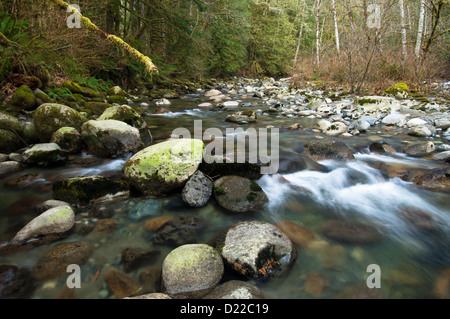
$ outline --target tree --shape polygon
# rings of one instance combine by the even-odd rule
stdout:
[[[402,36],[401,34],[402,40],[401,38],[402,46],[402,55],[403,61],[406,61],[407,59],[407,33],[405,17],[404,2],[403,0],[399,0],[400,15],[401,21],[401,30]]]
[[[338,25],[336,7],[335,0],[331,0],[332,4],[333,13],[334,23],[335,36],[336,46],[337,52],[339,56],[340,54],[340,42]]]
[[[417,59],[421,58],[420,57],[420,51],[422,43],[422,40],[424,28],[425,8],[425,0],[421,0],[420,4],[420,8],[419,19],[417,36],[415,50],[415,54]]]

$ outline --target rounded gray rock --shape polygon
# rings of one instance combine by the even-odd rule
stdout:
[[[182,194],[182,198],[184,202],[190,206],[195,207],[202,207],[206,205],[212,193],[213,185],[212,181],[208,178],[201,172],[197,171],[188,181],[183,189]]]

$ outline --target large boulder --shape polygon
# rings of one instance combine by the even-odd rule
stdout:
[[[237,176],[224,176],[214,182],[214,197],[220,206],[232,212],[239,213],[245,213],[260,210],[268,201],[268,197],[257,183],[246,178]]]
[[[68,89],[73,93],[77,93],[87,97],[95,98],[100,96],[99,92],[96,91],[90,88],[81,86],[78,84],[74,82],[70,81],[66,81],[62,83],[62,86]]]
[[[420,186],[431,191],[446,191],[450,190],[450,168],[439,168],[437,169],[430,170],[423,173],[415,176],[411,181],[416,185]]]
[[[21,85],[16,91],[9,102],[9,104],[19,109],[22,109],[28,111],[33,110],[36,103],[36,98],[33,92],[28,86],[24,85]]]
[[[145,121],[139,113],[128,105],[118,105],[107,108],[97,120],[116,120],[124,122],[138,129],[143,129],[147,127],[147,125]]]
[[[353,160],[354,156],[353,154],[346,144],[342,142],[332,141],[313,141],[315,142],[310,142],[304,145],[304,148],[302,154],[310,158],[315,161],[320,161],[328,159],[341,160]]]
[[[52,248],[43,254],[38,260],[32,270],[33,277],[39,280],[46,280],[56,278],[61,276],[67,274],[67,267],[72,264],[75,264],[80,266],[87,261],[93,251],[93,247],[87,242],[73,242],[69,243],[63,243]]]
[[[197,171],[188,181],[183,189],[182,194],[182,198],[184,202],[188,205],[192,207],[201,207],[206,205],[212,193],[213,185],[212,181],[207,177],[200,171]]]
[[[52,136],[50,142],[55,143],[61,147],[65,151],[72,154],[80,152],[82,148],[82,137],[80,133],[75,128],[71,127],[62,127],[55,132]]]
[[[150,146],[139,152],[129,159],[124,166],[123,171],[124,175],[135,189],[145,194],[154,194],[168,193],[184,185],[191,176],[197,171],[198,167],[202,160],[204,143],[200,140],[194,139],[175,139]]]
[[[233,225],[226,230],[216,239],[215,246],[221,254],[226,264],[242,275],[252,278],[266,278],[284,273],[295,258],[295,249],[289,238],[279,229],[275,226],[266,222],[260,221],[244,221]]]
[[[88,119],[75,110],[67,106],[53,103],[45,103],[34,111],[33,116],[37,137],[43,142],[47,142],[51,139],[52,134],[62,127],[73,127],[79,131],[80,131],[83,123]]]
[[[16,151],[22,147],[24,146],[24,144],[20,137],[17,134],[7,130],[1,129],[0,130],[0,152],[4,153],[8,153]]]
[[[89,110],[95,115],[100,116],[104,111],[112,106],[111,104],[103,102],[89,102],[85,103],[85,108]]]
[[[403,152],[409,156],[418,157],[429,155],[431,153],[435,150],[435,146],[433,142],[420,142],[418,143],[414,143],[406,146],[403,150]]]
[[[129,152],[135,152],[142,148],[143,144],[140,138],[139,130],[123,122],[115,120],[106,120],[94,121],[92,120],[84,123],[81,129],[82,138],[88,148],[89,152],[100,157],[126,156]]]
[[[23,154],[23,159],[25,163],[32,165],[44,166],[49,166],[61,164],[65,162],[67,158],[64,155],[59,145],[55,143],[44,143],[40,144],[37,144],[30,148],[26,150]]]
[[[109,194],[115,194],[119,192],[123,192],[128,190],[126,183],[111,180],[101,176],[88,176],[86,177],[76,177],[67,179],[59,180],[53,183],[53,196],[55,199],[74,204],[80,204],[84,205],[89,203],[91,200],[99,198]]]
[[[20,121],[15,117],[5,112],[1,111],[0,112],[0,129],[16,133],[20,135],[22,134],[23,129],[22,129]]]
[[[12,241],[13,243],[18,242],[23,242],[32,240],[32,239],[45,237],[57,239],[61,237],[71,230],[75,223],[75,216],[74,212],[70,206],[60,206],[48,210],[43,213],[32,220],[16,234]]]
[[[165,259],[162,266],[162,286],[164,292],[176,298],[198,298],[203,296],[210,292],[220,281],[224,271],[224,267],[222,259],[219,253],[212,247],[205,244],[191,244],[178,247],[169,253]]]

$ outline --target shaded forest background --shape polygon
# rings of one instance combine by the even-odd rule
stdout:
[[[334,81],[358,91],[365,87],[386,87],[393,82],[401,81],[415,83],[432,79],[450,77],[449,25],[448,21],[450,9],[447,1],[437,0],[232,0],[73,0],[69,3],[79,5],[81,13],[108,34],[115,34],[148,57],[158,66],[159,74],[148,74],[138,61],[100,35],[83,28],[68,28],[66,22],[70,13],[64,12],[51,0],[2,0],[0,7],[0,84],[7,82],[10,74],[15,73],[30,75],[43,69],[50,71],[55,82],[71,79],[100,86],[114,83],[129,86],[141,85],[168,78],[185,78],[197,80],[213,77],[245,76],[252,77],[271,76],[275,77],[292,76],[298,81]],[[377,20],[373,17],[380,12],[380,24],[375,28]]]

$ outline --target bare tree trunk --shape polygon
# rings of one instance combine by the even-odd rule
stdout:
[[[320,66],[320,0],[316,0],[316,60],[317,66]]]
[[[405,62],[407,59],[407,31],[406,26],[404,4],[404,0],[399,0],[400,12],[401,19],[402,39],[402,57]]]
[[[425,0],[421,0],[420,6],[419,21],[417,37],[415,50],[415,54],[418,59],[420,56],[420,51],[422,43],[423,34],[424,28],[425,6]]]
[[[335,0],[331,0],[332,4],[334,20],[335,35],[336,47],[338,55],[340,55],[340,44],[339,31],[338,27],[337,14]]]
[[[304,20],[306,8],[306,0],[304,0],[303,3],[303,7],[301,20],[300,24],[301,23],[298,40],[295,56],[294,61],[294,66],[296,65],[298,58],[301,43],[302,33],[303,35]]]

